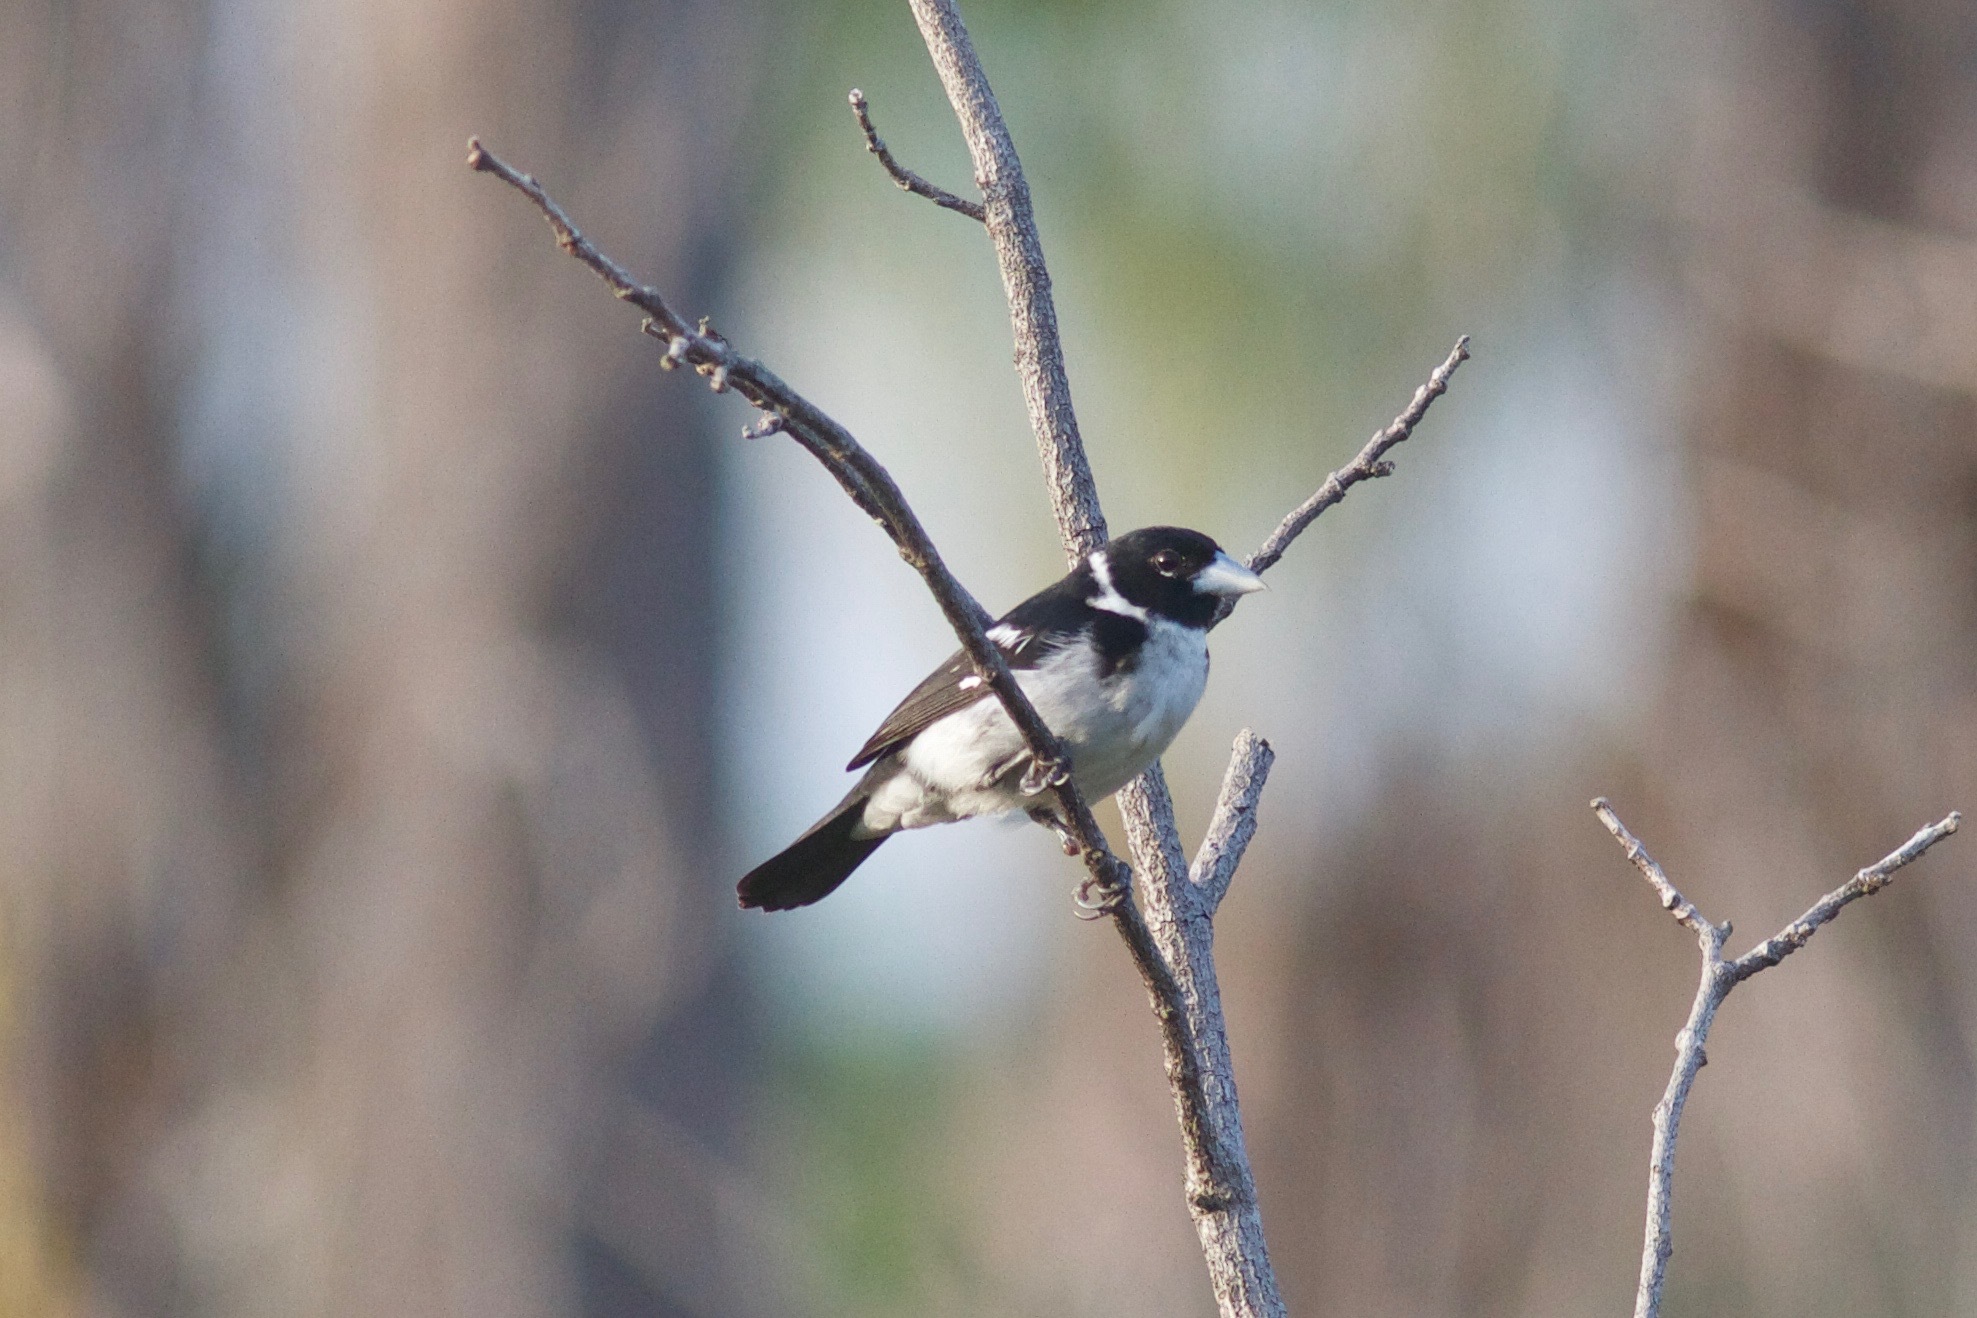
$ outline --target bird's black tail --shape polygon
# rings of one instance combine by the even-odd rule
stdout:
[[[886,840],[887,834],[864,838],[853,837],[870,794],[862,781],[843,802],[783,851],[752,870],[739,881],[738,892],[741,907],[758,907],[768,911],[791,909],[814,903],[831,893]]]

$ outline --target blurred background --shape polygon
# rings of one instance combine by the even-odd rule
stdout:
[[[899,839],[822,907],[772,918],[733,910],[732,881],[834,802],[861,737],[952,643],[916,577],[794,445],[737,439],[747,409],[655,368],[657,350],[513,194],[462,165],[469,133],[542,178],[603,245],[829,408],[889,464],[974,592],[1000,611],[1063,570],[1018,393],[992,254],[976,226],[897,192],[864,152],[844,99],[858,85],[905,162],[960,189],[969,164],[905,6],[897,1],[5,0],[0,20],[0,1315],[1202,1315],[1211,1313],[1153,1021],[1116,937],[1070,918],[1076,869],[1039,829],[975,824]],[[1279,750],[1261,835],[1219,922],[1219,958],[1267,1224],[1294,1313],[1571,1315],[1625,1311],[1637,1269],[1649,1120],[1694,983],[1696,955],[1585,809],[1603,791],[1739,950],[1977,790],[1977,15],[1958,0],[1401,0],[973,0],[965,7],[1037,192],[1083,424],[1114,528],[1178,521],[1245,551],[1396,410],[1463,331],[1477,354],[1383,481],[1322,520],[1221,631],[1210,694],[1167,760],[1186,833],[1199,836],[1233,734],[1252,725]],[[1977,1313],[1977,884],[1956,840],[1726,1007],[1684,1131],[1669,1312],[1700,1316]]]

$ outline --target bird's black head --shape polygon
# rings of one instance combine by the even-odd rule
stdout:
[[[1207,628],[1233,598],[1265,587],[1260,578],[1221,550],[1213,540],[1199,532],[1173,527],[1148,527],[1119,536],[1094,553],[1088,565],[1095,585],[1089,603],[1117,612],[1146,611],[1192,627]]]

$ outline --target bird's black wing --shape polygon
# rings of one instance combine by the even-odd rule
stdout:
[[[979,679],[965,653],[957,652],[935,669],[885,719],[846,768],[851,771],[871,763],[946,716],[994,694]],[[1034,668],[1046,655],[1079,634],[1081,599],[1063,581],[1016,607],[990,629],[992,638],[1012,669]]]

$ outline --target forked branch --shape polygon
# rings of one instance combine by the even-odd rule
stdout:
[[[1213,821],[1191,869],[1185,861],[1163,777],[1157,765],[1120,794],[1130,845],[1144,879],[1145,915],[1133,898],[1130,870],[1113,853],[1069,776],[1063,752],[986,636],[987,615],[948,569],[889,473],[845,428],[702,322],[690,323],[589,241],[537,182],[471,142],[468,163],[522,191],[546,217],[560,247],[592,269],[619,297],[647,313],[644,330],[666,344],[661,366],[688,365],[717,392],[734,390],[762,413],[746,436],[787,433],[820,461],[857,504],[886,530],[903,558],[923,577],[969,658],[1018,727],[1035,763],[1030,785],[1054,793],[1088,869],[1080,904],[1113,920],[1143,977],[1159,1024],[1186,1151],[1186,1190],[1222,1313],[1266,1318],[1284,1313],[1262,1234],[1212,957],[1212,919],[1251,837],[1273,752],[1246,730],[1238,740]],[[897,162],[875,132],[862,94],[851,96],[868,147],[900,186],[984,222],[998,255],[1016,343],[1016,363],[1067,557],[1075,565],[1106,541],[1106,526],[1070,400],[1048,276],[1020,162],[964,25],[951,0],[909,0],[963,129],[984,199],[979,206],[941,190]],[[1465,338],[1397,420],[1287,519],[1251,562],[1259,572],[1274,563],[1297,534],[1355,483],[1390,472],[1383,453],[1407,437],[1467,352]]]
[[[1647,1212],[1635,1311],[1636,1318],[1658,1318],[1668,1262],[1672,1255],[1672,1178],[1681,1117],[1695,1079],[1706,1060],[1706,1040],[1718,1009],[1735,986],[1803,947],[1815,932],[1850,902],[1884,889],[1898,871],[1959,828],[1961,815],[1954,812],[1938,823],[1922,828],[1905,844],[1818,901],[1805,915],[1753,950],[1732,961],[1723,960],[1722,949],[1731,932],[1731,924],[1713,925],[1676,889],[1639,840],[1629,832],[1605,798],[1597,798],[1590,804],[1601,822],[1623,847],[1627,856],[1654,889],[1664,909],[1697,936],[1702,955],[1701,975],[1690,1015],[1676,1039],[1677,1060],[1663,1096],[1654,1111]]]
[[[1191,880],[1162,771],[1157,763],[1119,793],[1118,798],[1146,912],[1143,926],[1130,902],[1115,911],[1158,1018],[1186,1154],[1186,1190],[1219,1307],[1223,1315],[1280,1315],[1285,1311],[1269,1260],[1247,1152],[1212,948],[1212,918],[1247,839],[1269,755],[1239,746],[1222,795],[1231,805],[1227,835],[1219,846],[1204,847],[1203,883]],[[1106,539],[1105,521],[1073,411],[1045,260],[1020,159],[954,0],[908,0],[969,148],[1010,311],[1017,369],[1067,558],[1075,565]],[[1380,457],[1411,432],[1467,351],[1464,339],[1396,422],[1289,518],[1251,564],[1259,572],[1277,560],[1296,535],[1356,482],[1387,473]]]

